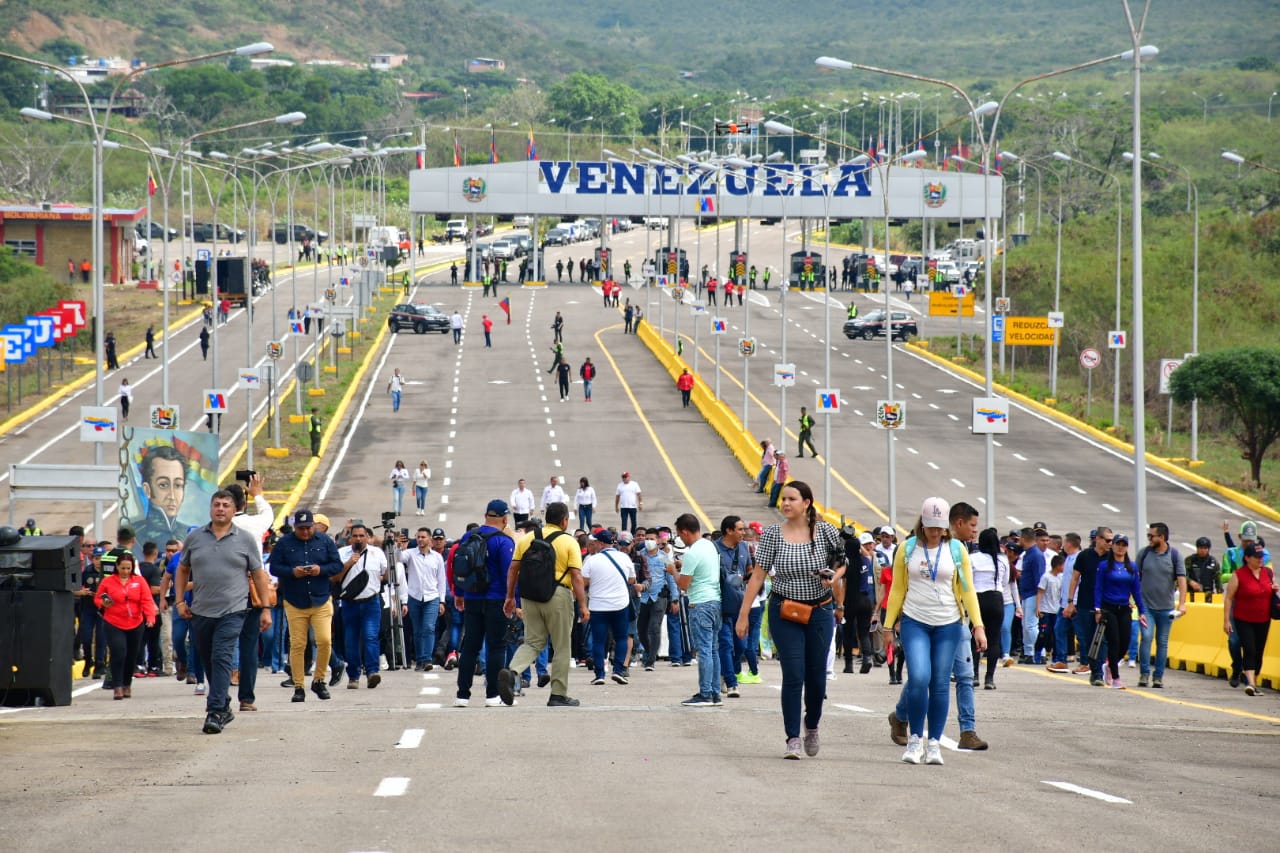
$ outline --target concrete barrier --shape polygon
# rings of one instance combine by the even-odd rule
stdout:
[[[1168,658],[1170,667],[1222,678],[1229,677],[1231,666],[1227,635],[1223,629],[1223,609],[1221,603],[1192,602],[1188,604],[1187,613],[1174,621],[1171,629]],[[1280,626],[1273,622],[1258,678],[1259,682],[1275,688],[1280,687],[1280,637]]]

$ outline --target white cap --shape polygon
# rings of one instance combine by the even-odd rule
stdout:
[[[875,541],[874,537],[868,532],[863,532],[858,539],[860,545],[873,544]]]
[[[926,528],[936,528],[947,529],[950,506],[944,499],[937,497],[931,497],[924,500],[921,511],[922,526]]]

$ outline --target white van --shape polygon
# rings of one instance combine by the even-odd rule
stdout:
[[[468,235],[468,231],[467,224],[465,219],[451,219],[446,222],[445,232],[445,236],[451,239],[466,239]]]

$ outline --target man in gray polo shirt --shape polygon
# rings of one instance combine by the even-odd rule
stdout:
[[[1136,562],[1141,581],[1143,599],[1149,614],[1148,625],[1141,630],[1139,648],[1140,677],[1138,687],[1162,688],[1172,622],[1175,617],[1186,612],[1187,584],[1185,565],[1176,548],[1169,545],[1169,529],[1163,522],[1150,523],[1147,536],[1149,545],[1139,552]],[[1151,646],[1153,633],[1156,641],[1154,670],[1151,661]]]
[[[249,581],[255,583],[260,600],[267,600],[270,590],[268,577],[263,569],[260,545],[251,534],[235,526],[236,501],[229,491],[222,489],[214,493],[211,500],[209,524],[195,529],[186,538],[175,580],[177,589],[184,589],[189,579],[193,585],[191,605],[179,599],[179,615],[190,620],[197,651],[209,678],[204,733],[217,734],[235,718],[230,709],[229,689],[233,660],[248,612]],[[262,609],[258,618],[261,631],[271,626],[270,610]]]

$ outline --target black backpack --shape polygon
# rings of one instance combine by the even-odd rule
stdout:
[[[453,561],[455,587],[465,593],[482,594],[488,591],[490,581],[488,567],[488,539],[500,532],[495,530],[487,533],[470,532],[458,546]]]
[[[745,592],[744,579],[739,564],[739,552],[736,546],[733,551],[733,563],[732,568],[726,568],[724,564],[723,555],[720,555],[720,578],[722,617],[737,619],[742,605]]]
[[[550,602],[568,570],[556,577],[556,552],[552,542],[560,536],[569,534],[562,530],[554,531],[550,536],[543,538],[541,529],[536,529],[520,561],[518,580],[518,590],[521,598],[540,603]]]

